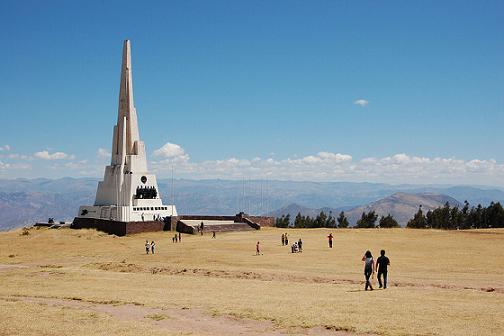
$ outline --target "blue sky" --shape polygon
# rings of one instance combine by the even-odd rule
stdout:
[[[163,2],[93,1],[0,1],[0,109],[2,117],[0,140],[0,177],[101,176],[111,145],[111,131],[116,119],[122,40],[132,40],[134,90],[142,137],[149,153],[150,167],[161,176],[167,176],[175,163],[178,177],[267,178],[314,180],[348,180],[399,183],[448,183],[504,185],[504,1],[167,1]]]

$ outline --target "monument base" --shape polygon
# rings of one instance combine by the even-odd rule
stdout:
[[[76,217],[72,223],[71,228],[78,229],[94,229],[118,236],[125,236],[131,234],[146,232],[167,231],[171,230],[171,222],[168,218],[168,222],[158,221],[147,221],[129,222],[125,222],[101,219],[93,218],[82,218]]]

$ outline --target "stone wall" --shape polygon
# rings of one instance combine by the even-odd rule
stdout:
[[[131,222],[122,222],[91,218],[80,218],[76,217],[72,223],[71,228],[78,229],[94,229],[119,236],[144,232],[169,231],[177,231],[190,234],[194,233],[194,228],[180,224],[180,220],[199,220],[203,221],[207,220],[220,221],[233,221],[236,223],[244,223],[255,229],[259,230],[263,226],[274,226],[274,218],[262,216],[249,216],[245,214],[238,214],[234,216],[216,216],[194,215],[185,215],[166,218],[165,222],[155,221]],[[238,231],[246,229],[238,225],[234,226],[228,223],[229,231],[237,230]],[[224,226],[217,231],[226,231]]]
[[[232,216],[227,216],[207,215],[180,215],[178,220],[201,220],[203,221],[208,220],[225,221],[229,221],[242,222],[240,217],[238,215]]]
[[[165,224],[164,222],[156,221],[132,222],[122,222],[99,219],[91,218],[80,218],[76,217],[72,223],[71,228],[76,229],[94,229],[119,236],[123,236],[130,234],[145,232],[153,232],[167,230],[171,230],[170,224]]]
[[[246,214],[246,218],[247,218],[251,221],[258,224],[263,227],[273,227],[275,223],[275,219],[274,217],[260,216],[247,216]]]

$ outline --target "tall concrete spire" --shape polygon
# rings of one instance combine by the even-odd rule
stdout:
[[[121,74],[117,124],[114,128],[114,132],[112,164],[119,164],[124,163],[126,155],[139,155],[139,140],[140,142],[136,110],[134,105],[132,80],[131,57],[131,46],[129,40],[125,40],[123,44],[123,48]],[[126,138],[123,137],[125,127]],[[126,148],[125,152],[121,149]]]
[[[159,225],[159,221],[154,220],[164,217],[177,215],[176,209],[174,205],[167,206],[163,205],[157,183],[156,176],[148,172],[145,147],[144,142],[140,141],[136,110],[134,105],[132,80],[131,51],[130,41],[125,39],[123,46],[120,87],[117,122],[113,128],[112,155],[111,164],[105,167],[104,178],[98,184],[94,206],[80,206],[77,219],[87,227],[95,227],[97,221],[113,221],[116,226],[118,221],[127,223],[136,222],[152,221]]]

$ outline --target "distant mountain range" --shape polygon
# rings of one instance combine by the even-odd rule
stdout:
[[[242,211],[252,214],[281,213],[277,210],[289,206],[295,210],[288,212],[295,215],[301,208],[303,213],[314,215],[321,209],[336,212],[347,210],[351,220],[359,216],[366,207],[373,206],[386,214],[390,210],[392,215],[394,207],[398,208],[397,214],[410,212],[404,209],[417,208],[420,203],[425,207],[437,197],[441,198],[440,203],[444,203],[444,199],[452,199],[462,202],[466,200],[475,205],[479,203],[486,205],[493,201],[504,202],[504,189],[474,186],[406,185],[395,185],[375,183],[329,182],[211,180],[175,180],[172,187],[172,180],[158,179],[159,189],[165,203],[170,203],[173,197],[180,214],[230,215]],[[52,217],[58,220],[71,220],[77,213],[79,205],[93,204],[97,185],[99,178],[72,178],[50,179],[0,179],[0,231],[29,224]],[[395,193],[416,194],[409,196],[399,196]]]
[[[316,217],[322,211],[328,215],[332,213],[333,217],[337,217],[340,212],[344,211],[349,220],[350,224],[353,226],[361,216],[363,212],[375,211],[378,216],[386,216],[390,214],[397,220],[400,225],[405,226],[409,219],[411,219],[418,210],[421,204],[424,211],[432,210],[443,205],[447,202],[453,206],[457,205],[460,206],[460,202],[449,196],[429,193],[409,194],[411,193],[398,192],[374,202],[362,206],[333,208],[326,207],[314,209],[301,206],[297,204],[291,204],[269,213],[269,215],[277,217],[289,214],[292,221],[298,213],[304,216]]]

